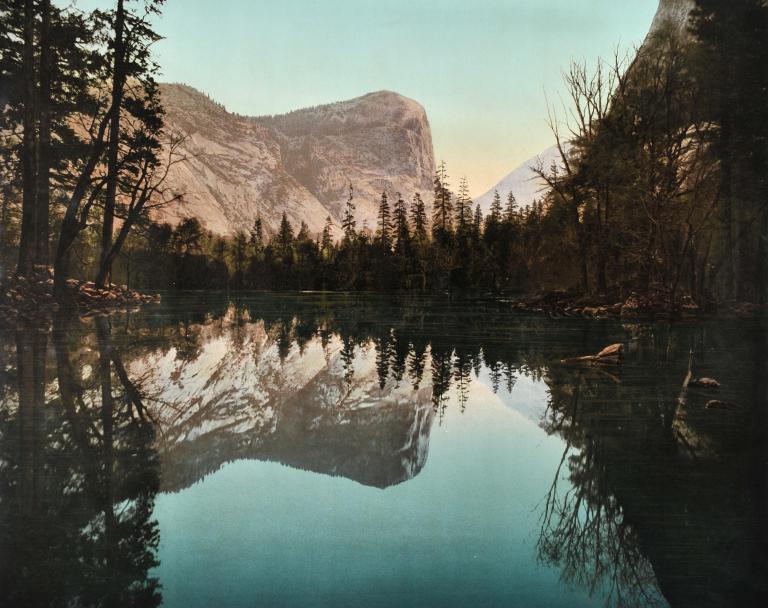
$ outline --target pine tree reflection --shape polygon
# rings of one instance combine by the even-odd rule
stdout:
[[[59,317],[51,334],[55,357],[49,361],[47,331],[19,331],[16,336],[18,405],[6,398],[0,421],[2,464],[0,471],[0,545],[0,584],[4,606],[158,606],[161,600],[158,582],[148,574],[157,563],[158,526],[151,518],[159,482],[153,430],[137,411],[138,389],[126,378],[119,353],[112,348],[107,320],[97,320],[97,356],[82,349],[71,350],[83,337],[79,323]]]
[[[229,435],[226,426],[163,456],[164,480],[174,478],[168,490],[181,489],[229,460],[242,457],[272,459],[299,468],[342,475],[379,488],[409,480],[422,469],[434,417],[443,423],[450,407],[460,412],[469,406],[473,383],[487,377],[492,390],[512,392],[519,377],[544,381],[550,401],[541,426],[567,445],[542,508],[539,559],[559,567],[566,582],[608,595],[611,605],[652,605],[668,601],[672,606],[759,605],[765,526],[765,409],[759,396],[768,376],[744,362],[765,360],[764,330],[738,326],[619,327],[511,316],[503,310],[405,300],[400,307],[375,299],[264,297],[211,306],[208,313],[173,312],[115,323],[102,318],[89,325],[58,318],[53,333],[18,332],[12,363],[1,365],[0,450],[0,534],[3,601],[16,605],[61,605],[60,597],[75,605],[157,605],[159,587],[149,574],[156,560],[157,530],[150,513],[158,486],[158,457],[153,446],[155,419],[178,420],[185,403],[167,404],[160,395],[147,395],[133,363],[151,354],[174,352],[180,368],[199,359],[211,339],[242,350],[249,361],[263,357],[281,360],[273,376],[280,426],[275,433],[271,417],[248,429],[248,442]],[[737,388],[718,396],[742,405],[737,410],[707,410],[705,395],[692,393],[677,401],[691,346],[699,353],[700,372],[711,371]],[[564,356],[597,351],[617,335],[625,336],[629,354],[622,370],[572,369],[557,363]],[[280,384],[298,356],[307,352],[313,368],[308,383],[289,395]],[[209,410],[203,393],[193,422],[173,429],[176,437],[195,430],[208,415],[227,420],[226,397]],[[367,406],[399,388],[400,392],[380,408]]]

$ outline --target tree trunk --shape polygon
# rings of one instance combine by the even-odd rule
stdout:
[[[100,258],[100,270],[95,283],[99,287],[103,287],[109,279],[111,264],[107,259],[112,245],[113,229],[118,177],[118,161],[120,126],[120,115],[124,90],[125,78],[125,53],[124,30],[125,16],[123,4],[123,0],[118,0],[115,18],[115,28],[114,51],[112,82],[112,112],[108,138],[107,157],[107,180],[101,241]]]
[[[580,219],[577,199],[573,196],[571,202],[572,219],[579,249],[580,264],[581,284],[582,290],[585,294],[589,292],[586,237],[583,230],[583,226]]]
[[[35,230],[35,264],[47,266],[49,262],[49,206],[50,192],[49,188],[51,157],[51,129],[50,120],[52,55],[50,32],[50,0],[41,0],[41,11],[40,50],[38,108],[39,130],[37,145],[36,223]]]
[[[39,505],[43,468],[44,416],[45,392],[45,377],[47,345],[47,334],[40,332],[18,332],[16,338],[18,375],[19,381],[19,406],[18,410],[19,432],[19,444],[18,463],[22,472],[20,483],[22,502],[27,510],[34,511],[38,509]]]
[[[99,274],[98,273],[96,284],[101,285],[105,284],[106,280],[109,276],[113,263],[119,254],[126,239],[131,229],[135,223],[135,219],[139,215],[136,213],[129,213],[122,225],[117,237],[110,247],[100,265]]]
[[[102,480],[104,524],[104,531],[107,560],[107,565],[111,567],[111,550],[114,545],[115,523],[116,525],[114,509],[115,502],[113,478],[114,464],[114,405],[112,393],[111,368],[112,352],[109,323],[106,317],[96,317],[97,342],[99,353],[99,375],[101,394],[102,452],[104,476]]]
[[[76,219],[69,219],[65,217],[62,223],[54,264],[54,294],[57,299],[62,300],[66,295],[66,280],[70,277],[71,248],[80,230]]]
[[[34,262],[36,247],[35,239],[36,211],[35,201],[36,197],[35,156],[36,141],[35,124],[35,90],[36,76],[34,51],[35,35],[35,13],[33,0],[25,0],[24,7],[23,46],[22,69],[24,76],[24,85],[23,134],[21,156],[22,194],[22,218],[18,265],[17,269],[20,274],[30,274]]]
[[[102,156],[105,147],[104,136],[108,120],[102,119],[89,157],[85,166],[78,177],[76,185],[68,203],[61,225],[54,264],[54,295],[61,300],[66,294],[66,281],[69,277],[70,268],[71,248],[83,226],[79,215],[87,215],[87,212],[81,209],[82,203],[91,184],[92,175],[99,160]],[[98,188],[91,192],[92,199],[99,194]]]
[[[597,256],[598,270],[597,274],[598,290],[600,294],[606,294],[607,288],[606,267],[607,263],[605,249],[608,243],[607,234],[607,209],[609,193],[607,185],[605,188],[605,197],[602,206],[600,202],[601,198],[598,194],[597,203],[598,233],[599,235],[597,247]]]

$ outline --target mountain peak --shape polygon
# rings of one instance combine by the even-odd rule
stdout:
[[[195,216],[212,232],[229,235],[252,228],[255,217],[261,217],[268,231],[276,230],[284,211],[294,225],[305,221],[312,232],[320,232],[328,216],[339,222],[351,182],[354,186],[358,226],[375,224],[378,197],[382,190],[407,194],[430,191],[434,162],[430,127],[424,108],[415,101],[392,91],[376,91],[353,99],[301,109],[275,116],[247,117],[231,113],[205,94],[186,84],[161,84],[169,129],[188,135],[183,147],[189,161],[174,167],[168,183],[182,198],[183,203],[172,210],[164,210],[159,218],[174,223],[185,217]]]

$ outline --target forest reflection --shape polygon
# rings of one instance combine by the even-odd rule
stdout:
[[[0,604],[10,606],[158,606],[162,600],[157,580],[147,575],[154,565],[159,538],[157,526],[152,517],[154,500],[159,488],[159,472],[152,425],[144,417],[138,391],[125,374],[120,353],[112,346],[108,321],[102,317],[87,329],[73,319],[58,318],[52,331],[39,328],[20,328],[14,335],[16,365],[5,360],[0,419],[0,539]],[[86,331],[94,333],[94,349],[88,356],[79,339]]]
[[[150,574],[157,563],[159,532],[152,513],[157,492],[180,490],[231,460],[249,458],[276,460],[294,467],[339,474],[379,488],[409,480],[424,467],[431,424],[446,424],[449,407],[463,413],[470,406],[472,383],[487,383],[494,392],[512,393],[520,376],[545,383],[548,397],[536,421],[545,432],[563,439],[563,455],[547,496],[530,498],[541,512],[536,551],[539,561],[558,566],[564,581],[607,597],[607,605],[758,606],[765,596],[766,496],[765,489],[765,376],[757,362],[765,360],[765,329],[758,324],[626,325],[514,316],[499,302],[443,303],[429,300],[277,295],[251,298],[178,299],[155,311],[84,320],[59,317],[50,329],[21,328],[3,340],[0,418],[0,581],[3,606],[153,606],[161,604],[161,584]],[[567,356],[594,352],[616,340],[628,345],[622,369],[575,368],[558,363]],[[693,348],[699,373],[719,376],[724,385],[717,398],[733,407],[707,407],[713,396],[680,389]],[[180,389],[167,381],[209,363],[214,341],[228,357],[194,395],[189,381]],[[326,357],[301,386],[285,383],[316,360],[315,351]],[[220,373],[235,377],[243,370],[242,384],[215,392]],[[236,408],[230,407],[237,390],[251,390]],[[370,383],[362,362],[371,359]],[[172,361],[167,377],[156,370]]]

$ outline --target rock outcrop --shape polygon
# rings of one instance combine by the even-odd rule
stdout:
[[[321,231],[328,215],[338,224],[350,184],[354,185],[357,225],[374,227],[377,204],[381,191],[401,192],[409,198],[415,192],[427,193],[431,188],[434,164],[430,126],[424,109],[416,102],[392,92],[382,91],[351,100],[297,111],[274,117],[245,117],[233,114],[195,89],[181,84],[163,84],[162,91],[169,130],[186,135],[180,150],[188,160],[174,166],[167,182],[174,193],[183,195],[183,202],[159,212],[158,219],[175,223],[185,217],[196,216],[205,227],[216,233],[228,235],[251,229],[257,215],[261,217],[268,232],[276,231],[283,211],[296,226],[304,220],[312,232]]]
[[[695,5],[694,0],[660,0],[658,8],[652,23],[646,40],[665,28],[669,27],[678,32],[683,33],[687,31],[689,16]]]

